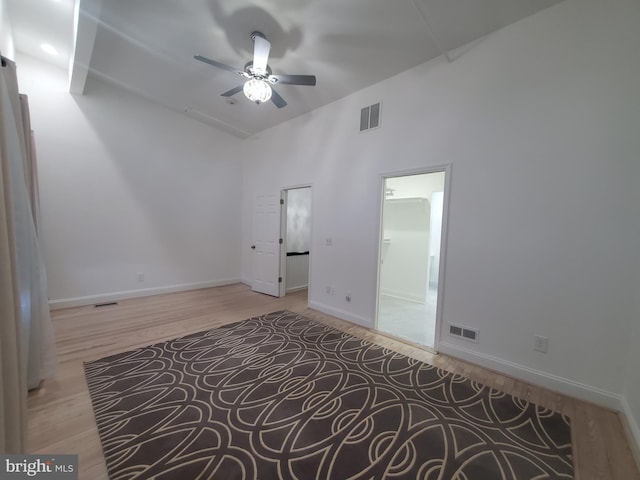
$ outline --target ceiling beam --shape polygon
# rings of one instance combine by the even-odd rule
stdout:
[[[74,39],[71,57],[69,67],[69,93],[83,95],[88,74],[100,16],[102,0],[76,0],[74,11]]]

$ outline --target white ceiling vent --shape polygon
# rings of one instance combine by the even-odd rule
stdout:
[[[376,128],[380,128],[380,109],[381,105],[379,101],[378,103],[365,107],[361,109],[360,122],[360,132],[362,132]]]
[[[480,332],[476,329],[462,326],[454,324],[449,324],[449,334],[475,343],[479,343],[478,337]]]

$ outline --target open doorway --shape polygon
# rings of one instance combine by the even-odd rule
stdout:
[[[445,178],[445,170],[437,172],[385,177],[383,184],[383,200],[378,292],[377,329],[388,334],[431,348],[435,347],[436,322],[438,308],[439,274],[442,242]]]
[[[282,233],[284,241],[280,270],[283,274],[283,281],[281,289],[281,296],[294,292],[308,289],[309,281],[311,228],[311,187],[297,187],[283,190],[282,197],[284,201],[282,215]]]

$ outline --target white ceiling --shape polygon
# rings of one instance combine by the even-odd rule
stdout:
[[[97,77],[241,137],[246,137],[343,97],[468,43],[560,1],[554,0],[222,0],[79,0],[79,43],[73,50],[74,0],[7,0],[17,50],[66,68],[74,50],[76,69],[88,66],[87,86]],[[194,54],[200,54],[240,69],[251,59],[253,45],[249,34],[260,30],[272,44],[269,63],[274,73],[313,74],[318,78],[316,87],[284,85],[275,88],[289,105],[280,110],[270,102],[254,105],[240,93],[235,96],[237,103],[230,105],[220,94],[240,84],[241,77],[194,60]],[[39,49],[42,42],[52,43],[59,51],[58,57],[50,57]]]

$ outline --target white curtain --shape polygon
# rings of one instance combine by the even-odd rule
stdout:
[[[26,398],[28,389],[37,387],[43,379],[55,374],[56,365],[52,326],[49,314],[46,284],[46,274],[38,242],[39,216],[36,163],[26,97],[18,94],[15,63],[3,58],[0,70],[0,381],[0,421],[1,425],[0,452],[15,453],[25,453],[26,413]]]

